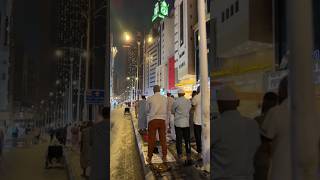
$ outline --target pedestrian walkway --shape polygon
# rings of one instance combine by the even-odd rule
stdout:
[[[1,164],[0,171],[0,180],[21,180],[25,179],[36,180],[67,180],[67,174],[66,170],[62,168],[58,169],[55,168],[51,169],[45,169],[45,159],[47,151],[48,143],[43,141],[41,144],[35,145],[17,147],[13,147],[6,145],[6,147],[11,147],[5,150]]]
[[[198,169],[194,166],[186,166],[177,161],[178,157],[177,156],[175,144],[173,141],[168,143],[168,164],[170,170],[158,173],[158,169],[153,169],[153,166],[149,166],[146,161],[147,157],[147,153],[148,143],[144,142],[141,136],[138,131],[138,121],[136,117],[130,116],[135,130],[135,133],[140,153],[140,157],[144,163],[144,170],[146,179],[164,179],[191,180],[195,179],[204,180],[210,180],[210,174],[204,172]],[[153,164],[155,164],[155,167],[161,167],[162,162],[161,157],[161,152],[158,154],[154,154],[152,161]],[[192,148],[192,159],[197,159],[196,151]],[[182,158],[183,162],[186,158],[185,156]],[[154,176],[149,176],[151,172]],[[185,152],[182,153],[185,154]],[[160,149],[162,148],[157,148]]]
[[[132,126],[131,119],[124,116],[124,108],[116,109],[111,113],[111,127],[110,138],[111,142],[110,147],[110,179],[113,180],[123,179],[124,180],[140,180],[144,179],[143,168],[140,159],[139,153],[135,139],[134,131]]]
[[[69,178],[71,180],[84,180],[87,178],[80,175],[82,175],[82,169],[80,165],[80,152],[77,150],[71,150],[71,148],[65,148],[66,158],[68,168]]]

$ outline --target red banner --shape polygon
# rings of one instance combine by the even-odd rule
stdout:
[[[168,59],[168,89],[170,90],[175,88],[175,61],[174,56]]]

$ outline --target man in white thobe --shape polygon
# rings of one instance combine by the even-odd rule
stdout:
[[[144,96],[142,96],[142,100],[139,101],[138,106],[139,107],[138,110],[138,126],[139,130],[140,130],[144,131],[147,127],[147,122],[146,105],[147,104],[146,97]]]
[[[182,140],[184,140],[185,145],[185,149],[187,157],[187,159],[186,164],[190,165],[191,163],[191,154],[190,135],[189,114],[191,108],[191,104],[189,100],[184,97],[185,93],[184,90],[180,89],[178,93],[178,97],[174,102],[172,106],[172,112],[174,115],[174,121],[176,136],[176,146],[178,158],[180,161],[182,157]]]
[[[259,125],[253,120],[242,116],[237,109],[240,101],[231,87],[226,87],[219,91],[217,98],[218,102],[219,111],[221,114],[221,118],[213,120],[213,133],[211,149],[211,160],[213,167],[213,180],[253,180],[254,168],[253,163],[255,154],[260,144]]]
[[[172,106],[174,102],[174,100],[171,96],[171,93],[167,93],[167,127],[170,133],[170,138],[171,140],[175,140],[176,138],[174,126],[174,116],[171,111]]]
[[[291,143],[291,139],[292,135],[291,133],[290,116],[288,94],[288,80],[286,76],[280,83],[279,88],[279,95],[280,105],[273,108],[269,111],[262,125],[262,135],[271,140],[272,144],[272,157],[270,175],[270,180],[292,180],[292,164]],[[298,179],[310,180],[317,176],[319,176],[317,167],[319,166],[317,157],[317,153],[319,153],[319,134],[310,134],[314,132],[311,129],[308,138],[303,147],[298,150],[298,157],[295,157],[299,164],[299,168],[303,169],[303,170]],[[315,127],[320,125],[319,124],[315,124]]]

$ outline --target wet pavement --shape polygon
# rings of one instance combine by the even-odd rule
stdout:
[[[0,180],[21,180],[25,179],[36,180],[67,180],[67,173],[65,168],[59,168],[45,169],[45,160],[48,143],[47,142],[43,142],[37,145],[30,145],[22,143],[17,143],[21,146],[15,147],[11,146],[12,141],[7,141],[9,144],[6,145],[1,163],[0,172]]]
[[[123,109],[117,109],[111,112],[111,132],[110,136],[111,141],[110,156],[111,160],[110,165],[110,174],[111,180],[116,180],[120,179],[127,180],[127,179],[134,180],[140,180],[144,179],[144,173],[136,143],[133,129],[132,125],[131,120],[123,115]]]

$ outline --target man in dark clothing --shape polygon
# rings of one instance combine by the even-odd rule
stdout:
[[[91,155],[91,159],[90,163],[91,167],[90,176],[90,180],[105,180],[110,179],[108,171],[109,167],[110,169],[109,161],[110,159],[108,150],[110,146],[109,134],[110,124],[110,107],[105,107],[99,112],[97,120],[91,129],[90,135]]]

